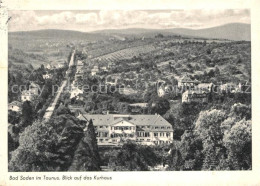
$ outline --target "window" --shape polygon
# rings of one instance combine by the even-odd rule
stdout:
[[[156,126],[155,129],[158,129],[160,127]]]
[[[162,125],[161,129],[165,129],[164,125],[163,127]]]
[[[100,129],[104,127],[103,126],[99,126]]]
[[[172,127],[167,127],[167,129],[170,129]]]
[[[158,137],[158,133],[154,133],[154,136],[157,137]]]

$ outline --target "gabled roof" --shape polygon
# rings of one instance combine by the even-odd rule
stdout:
[[[115,122],[119,122],[123,120],[124,120],[138,126],[146,125],[163,126],[170,126],[172,125],[161,116],[159,115],[130,115],[112,114],[108,114],[104,115],[100,114],[94,114],[92,115],[88,114],[84,114],[84,117],[88,120],[92,119],[95,126],[106,125],[110,126],[111,125],[115,124]]]
[[[185,91],[182,95],[200,95],[207,94],[207,92],[202,90],[189,90]]]

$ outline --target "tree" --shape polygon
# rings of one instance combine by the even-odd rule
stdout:
[[[25,101],[24,103],[23,101],[22,108],[22,127],[25,127],[23,128],[27,127],[27,126],[32,124],[34,117],[34,112],[30,101]]]
[[[215,110],[207,111],[203,111],[199,114],[199,118],[196,122],[195,128],[196,132],[200,137],[202,141],[203,145],[203,153],[205,157],[203,163],[203,169],[206,170],[215,170],[217,166],[219,163],[220,158],[224,155],[225,151],[224,147],[222,142],[223,134],[221,130],[221,123],[225,120],[226,116],[224,111],[219,110],[213,109]]]
[[[100,171],[100,167],[101,161],[98,151],[98,149],[96,135],[92,120],[90,120],[87,127],[87,131],[85,132],[84,136],[80,142],[74,156],[73,161],[69,169],[71,171]]]
[[[154,162],[158,161],[157,157],[151,149],[143,149],[143,147],[133,143],[129,142],[128,142],[124,144],[119,152],[118,152],[116,160],[117,169],[120,169],[120,166],[122,170],[135,171],[145,171],[149,170],[148,167],[149,165],[153,165],[157,164]]]
[[[224,145],[227,149],[227,161],[226,161],[229,166],[231,170],[245,170],[252,169],[252,164],[251,166],[252,160],[252,139],[251,141],[252,135],[252,124],[250,120],[247,120],[243,119],[235,123],[229,132],[225,133],[223,140]]]
[[[150,105],[154,104],[156,106],[152,107],[152,112],[153,114],[158,113],[156,114],[164,115],[170,108],[170,104],[168,100],[163,98],[157,98],[154,100],[149,101],[153,104],[150,104]]]
[[[80,141],[83,136],[83,130],[81,125],[77,119],[73,116],[68,114],[64,115],[54,115],[50,121],[46,122],[36,121],[30,126],[26,127],[24,131],[20,135],[19,143],[19,147],[11,153],[11,159],[9,163],[9,171],[67,171],[72,162],[75,151]]]

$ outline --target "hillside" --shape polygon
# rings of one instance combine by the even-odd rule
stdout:
[[[9,36],[11,39],[18,38],[34,38],[49,39],[68,40],[83,40],[81,39],[90,40],[101,40],[105,38],[106,38],[106,36],[99,34],[91,33],[87,33],[76,31],[66,30],[48,29],[46,30],[27,31],[15,32],[9,32]]]
[[[167,35],[178,35],[189,36],[206,38],[213,39],[211,38],[218,39],[225,39],[238,41],[241,40],[250,41],[251,39],[251,25],[249,24],[235,23],[230,23],[232,24],[228,24],[220,26],[210,28],[202,29],[188,29],[184,28],[162,29],[146,29],[140,28],[118,29],[114,29],[102,30],[93,32],[93,33],[106,34],[111,34],[140,35],[147,36],[147,37],[161,33]]]
[[[234,23],[232,24],[228,24],[216,27],[211,28],[194,30],[190,29],[184,29],[182,28],[167,30],[170,31],[173,33],[183,35],[200,37],[207,38],[227,39],[232,40],[238,41],[241,40],[250,41],[251,39],[251,25],[247,24]]]

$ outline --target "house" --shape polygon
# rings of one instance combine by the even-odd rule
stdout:
[[[164,86],[160,86],[157,91],[159,97],[163,97],[165,94],[165,90]]]
[[[14,101],[8,104],[8,110],[11,110],[17,112],[21,112],[22,104],[22,103],[18,101]]]
[[[75,79],[81,78],[82,80],[83,78],[84,72],[83,68],[77,68],[76,74],[75,75]]]
[[[36,95],[35,95],[29,90],[24,90],[23,92],[22,90],[21,99],[22,102],[29,101],[33,101],[35,99]]]
[[[64,63],[59,63],[58,66],[58,68],[64,68],[66,66],[66,62],[62,62]]]
[[[30,82],[29,89],[27,90],[22,91],[21,98],[22,102],[27,101],[33,101],[37,96],[38,98],[40,87],[40,86],[33,82]]]
[[[43,75],[43,79],[50,79],[54,76],[53,75],[48,73]]]
[[[49,70],[56,68],[54,67],[56,66],[54,66],[50,64],[49,64],[45,67]]]
[[[196,102],[207,103],[208,101],[208,94],[206,92],[196,91],[192,91],[189,90],[185,91],[182,95],[182,103],[187,102],[185,103]]]
[[[92,70],[91,71],[91,75],[94,76],[99,72],[99,70],[98,66],[94,66]]]
[[[71,92],[70,99],[71,99],[78,96],[79,94],[83,94],[83,90],[82,90],[77,87],[73,87]]]
[[[77,61],[77,66],[82,66],[83,68],[84,63],[80,60]]]
[[[79,113],[77,118],[84,121],[88,121],[92,119],[94,127],[95,127],[97,135],[98,145],[112,145],[116,146],[121,144],[129,140],[144,145],[149,145],[170,144],[173,140],[173,130],[171,124],[165,120],[162,116],[158,115],[132,115],[110,114],[95,114],[97,115],[83,114]]]
[[[107,72],[108,71],[106,66],[104,66],[100,68],[102,71]]]

